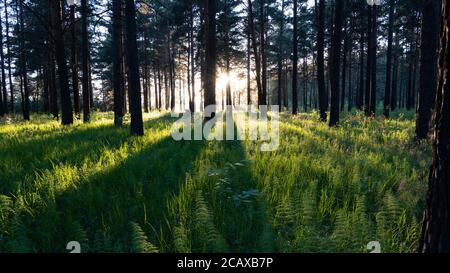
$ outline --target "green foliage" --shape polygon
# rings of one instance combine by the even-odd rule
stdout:
[[[13,122],[0,125],[0,238],[0,252],[65,252],[68,241],[79,241],[83,252],[280,252],[367,252],[366,245],[372,241],[380,241],[383,252],[412,252],[416,249],[419,226],[418,220],[422,215],[430,153],[429,144],[414,144],[414,120],[405,115],[390,119],[367,119],[360,113],[344,117],[339,127],[331,129],[319,122],[316,113],[282,117],[279,150],[269,153],[261,152],[259,142],[218,141],[176,142],[170,136],[172,119],[152,112],[146,116],[146,135],[141,138],[130,137],[128,128],[112,127],[112,113],[96,113],[91,123],[64,127],[42,116],[34,116],[32,123]]]

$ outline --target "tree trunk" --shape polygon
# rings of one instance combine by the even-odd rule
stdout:
[[[370,104],[370,108],[369,110],[370,116],[375,116],[376,112],[376,101],[377,95],[376,97],[377,89],[377,25],[378,27],[377,20],[377,5],[373,5],[373,17],[372,30],[371,35],[372,33],[372,44],[371,55],[372,53],[371,62],[371,83]]]
[[[325,62],[324,58],[325,44],[325,0],[319,0],[318,24],[317,45],[317,72],[319,103],[320,118],[322,122],[326,122],[327,119],[328,97],[325,84]]]
[[[298,67],[298,0],[294,0],[293,11],[293,46],[293,63],[292,86],[292,112],[295,116],[298,112],[298,95],[297,91],[298,85],[297,87]]]
[[[335,126],[339,121],[339,116],[340,84],[339,77],[340,79],[340,70],[339,72],[340,64],[341,53],[342,35],[342,31],[344,7],[344,0],[336,0],[335,12],[334,17],[334,30],[332,40],[332,51],[331,82],[331,100],[330,117],[330,121],[329,126]]]
[[[438,74],[439,72],[436,105],[436,111],[434,125],[433,163],[430,170],[429,181],[429,187],[426,199],[426,205],[419,248],[419,252],[426,253],[450,253],[450,190],[450,162],[449,158],[450,150],[450,85],[450,65],[449,61],[450,47],[449,39],[450,13],[450,4],[448,0],[442,0],[442,24],[439,63]]]
[[[14,114],[14,88],[12,78],[12,65],[10,47],[9,24],[8,12],[7,7],[8,7],[7,2],[7,0],[4,1],[5,14],[5,18],[6,36],[6,43],[8,68],[8,76],[10,92],[10,112]]]
[[[71,45],[71,53],[72,75],[72,81],[74,104],[74,109],[75,115],[79,120],[80,116],[80,112],[79,93],[78,72],[77,49],[77,35],[76,30],[77,28],[75,14],[75,5],[70,6],[71,29],[71,35],[72,33],[71,40],[72,44]]]
[[[349,48],[349,31],[347,27],[347,20],[345,20],[344,23],[344,44],[342,60],[342,80],[341,95],[340,112],[344,111],[345,103],[345,95],[346,85],[347,75],[348,65],[347,60]]]
[[[112,4],[113,6],[113,18],[112,16],[113,24],[113,44],[112,42],[113,50],[113,83],[114,95],[113,93],[114,101],[114,122],[116,126],[122,126],[123,122],[124,113],[123,112],[123,69],[123,63],[121,43],[122,35],[122,19],[123,21],[122,12],[123,7],[122,0],[113,0]]]
[[[261,101],[261,98],[263,95],[261,76],[261,61],[260,56],[257,45],[256,33],[254,24],[253,11],[253,7],[252,0],[248,0],[248,21],[250,32],[251,39],[252,43],[253,52],[255,57],[256,75],[257,88],[258,92],[258,105]]]
[[[139,136],[143,136],[144,134],[141,100],[140,80],[139,73],[139,65],[137,41],[136,28],[137,30],[136,21],[135,0],[126,0],[125,10],[126,26],[127,37],[126,42],[126,49],[128,53],[127,64],[129,73],[128,74],[128,78],[129,88],[128,92],[129,100],[129,105],[131,116],[131,134]]]
[[[20,2],[19,7],[19,13],[20,21],[19,19],[20,29],[20,71],[22,79],[22,89],[23,87],[22,99],[23,103],[22,106],[23,120],[30,120],[30,110],[29,89],[28,85],[27,64],[27,56],[25,47],[24,26],[24,21],[23,4],[24,3]]]
[[[6,80],[5,65],[5,58],[3,48],[4,48],[3,41],[3,30],[1,22],[2,22],[1,15],[1,11],[0,14],[0,49],[1,47],[0,54],[0,60],[1,80],[1,92],[0,97],[2,97],[1,102],[0,109],[1,107],[0,114],[7,114],[8,112],[8,104]]]
[[[277,90],[277,104],[280,108],[281,110],[282,100],[282,90],[283,82],[282,78],[283,68],[283,45],[284,23],[284,16],[281,16],[280,15],[278,40],[277,65],[278,89]],[[281,7],[281,14],[283,15],[284,14],[285,6],[285,0],[282,0]]]
[[[90,106],[91,102],[89,84],[89,56],[88,33],[88,24],[87,20],[88,12],[87,0],[81,0],[81,5],[82,27],[82,71],[83,75],[82,79],[83,99],[83,120],[85,123],[90,121]]]
[[[389,118],[391,109],[391,93],[392,83],[391,79],[392,71],[392,56],[393,36],[394,18],[395,4],[395,0],[390,0],[389,16],[388,31],[388,47],[387,52],[386,75],[385,89],[384,102],[384,106],[383,115],[387,118]]]
[[[265,30],[265,26],[266,22],[264,8],[265,10],[265,0],[260,0],[260,6],[259,4],[260,14],[260,50],[261,54],[262,70],[261,75],[262,73],[261,81],[262,87],[262,91],[261,96],[259,99],[259,105],[267,105],[267,64],[266,45],[266,41],[265,37],[266,33]]]
[[[61,1],[51,1],[52,7],[53,28],[54,34],[53,34],[55,45],[55,50],[56,60],[58,67],[58,73],[60,89],[60,96],[62,115],[62,125],[69,125],[73,124],[73,117],[71,100],[68,77],[68,73],[66,58],[66,52],[64,44],[64,40],[62,28],[61,13]],[[26,87],[26,84],[24,80],[24,87]]]
[[[360,35],[360,51],[359,55],[360,59],[359,84],[358,91],[357,95],[356,104],[357,109],[361,111],[364,110],[364,43],[365,39],[364,34],[364,29],[363,25],[364,21],[364,12],[361,11],[361,15],[360,28],[361,28]]]
[[[216,0],[205,0],[204,13],[205,11],[205,67],[207,68],[205,72],[204,83],[204,107],[205,109],[210,106],[213,106],[213,110],[210,117],[205,116],[205,120],[209,120],[215,116],[216,106],[216,93],[215,95],[216,87],[216,62],[217,58],[216,41]]]
[[[437,85],[437,53],[439,34],[439,1],[425,1],[423,5],[422,32],[421,53],[421,63],[419,97],[417,113],[416,128],[416,138],[419,140],[427,138],[428,134],[432,110],[434,106],[434,102]]]

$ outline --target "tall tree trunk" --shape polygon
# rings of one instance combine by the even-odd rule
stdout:
[[[265,37],[266,33],[265,28],[266,23],[265,6],[266,5],[265,0],[260,0],[259,11],[260,9],[260,47],[261,57],[262,69],[261,73],[262,75],[261,79],[262,87],[262,91],[260,99],[259,105],[267,105],[267,64],[266,45],[266,41]],[[296,1],[298,0],[293,0]]]
[[[327,116],[326,112],[328,107],[328,97],[325,84],[325,61],[324,57],[325,45],[325,0],[319,0],[318,24],[317,45],[317,72],[319,103],[320,118],[322,122],[326,122]]]
[[[345,103],[345,95],[347,75],[348,65],[347,60],[349,48],[349,30],[347,26],[347,20],[345,20],[344,23],[344,29],[345,33],[343,34],[344,36],[344,44],[342,60],[342,80],[341,95],[340,112],[344,111]]]
[[[79,120],[80,116],[80,112],[79,93],[78,72],[77,49],[77,33],[76,31],[77,27],[75,15],[75,10],[76,6],[73,4],[70,8],[71,28],[71,35],[72,33],[71,40],[71,54],[72,76],[72,84],[74,103],[74,109],[75,115]]]
[[[27,57],[25,45],[25,39],[24,32],[25,28],[24,23],[23,2],[21,1],[19,5],[19,14],[20,20],[19,18],[20,28],[20,66],[23,88],[23,94],[22,98],[23,102],[23,107],[22,111],[24,120],[30,120],[30,108],[29,91],[27,69]]]
[[[256,74],[256,78],[258,94],[258,104],[262,101],[261,98],[263,95],[262,83],[261,76],[261,60],[257,44],[256,33],[254,24],[253,7],[252,0],[248,0],[248,21],[251,39],[251,42],[255,59]]]
[[[252,103],[251,92],[251,34],[250,29],[251,28],[247,27],[247,71],[247,104],[249,107]]]
[[[365,112],[366,116],[370,116],[370,104],[371,90],[372,84],[371,86],[372,76],[372,59],[373,55],[372,53],[373,47],[373,43],[372,39],[373,37],[372,33],[373,29],[372,23],[373,25],[373,11],[374,7],[372,6],[368,6],[368,18],[367,45],[367,57],[366,76],[365,97],[364,101],[365,107]]]
[[[194,5],[192,0],[190,0],[190,28],[189,32],[190,54],[191,61],[190,66],[190,74],[191,72],[190,80],[190,84],[191,94],[189,103],[189,107],[191,112],[195,112],[196,110],[196,106],[195,102],[196,98],[195,93],[195,60],[194,39]]]
[[[439,1],[425,1],[423,4],[422,31],[421,54],[421,63],[419,97],[417,113],[416,128],[416,138],[420,140],[422,139],[426,139],[428,135],[432,109],[433,109],[434,105],[433,101],[435,97],[437,86],[437,53],[439,34]]]
[[[125,8],[126,28],[127,35],[126,48],[128,54],[127,63],[129,73],[128,74],[128,78],[129,88],[128,92],[129,100],[129,105],[131,116],[131,133],[134,135],[143,136],[144,134],[141,100],[140,80],[139,73],[139,65],[137,41],[136,28],[137,30],[136,21],[135,0],[126,0]]]
[[[389,16],[388,37],[387,61],[386,66],[386,80],[385,85],[384,106],[383,115],[387,118],[389,118],[391,109],[391,93],[392,83],[391,79],[392,71],[392,60],[393,34],[394,20],[395,4],[395,0],[390,0]]]
[[[429,187],[426,199],[426,209],[425,209],[420,242],[418,251],[424,253],[450,253],[450,190],[450,162],[449,158],[450,152],[450,79],[450,64],[449,60],[450,48],[449,38],[450,16],[450,4],[448,0],[442,0],[442,23],[440,48],[438,86],[436,100],[436,111],[434,121],[434,126],[433,163],[430,170],[429,181]]]
[[[123,112],[123,77],[124,79],[123,70],[123,63],[121,42],[123,30],[122,29],[123,24],[122,9],[123,9],[122,0],[113,0],[112,4],[113,6],[113,18],[112,16],[113,24],[113,44],[112,42],[113,50],[113,83],[114,95],[113,93],[114,101],[114,122],[116,126],[122,126],[123,122],[124,113]]]
[[[89,79],[90,75],[89,70],[89,55],[88,32],[88,7],[87,0],[81,0],[81,5],[82,27],[82,69],[83,75],[82,79],[83,99],[83,120],[85,123],[90,121],[90,109],[91,103],[89,83]]]
[[[332,40],[332,46],[331,87],[331,102],[330,121],[329,126],[335,126],[339,122],[339,118],[340,82],[339,80],[340,76],[340,70],[339,72],[340,64],[341,53],[342,35],[342,27],[344,18],[344,0],[336,0],[335,12],[334,17],[334,30]]]
[[[364,35],[365,31],[363,26],[364,20],[364,13],[361,9],[360,32],[360,51],[359,55],[360,59],[359,83],[357,96],[356,101],[356,108],[361,111],[364,110],[364,43],[365,39]]]
[[[3,31],[2,24],[1,11],[0,13],[0,60],[1,80],[1,91],[0,97],[3,97],[1,101],[1,105],[0,106],[2,108],[0,111],[3,115],[8,113],[8,103],[6,79],[5,66],[5,58],[3,48],[4,48],[3,39]]]
[[[292,112],[295,116],[298,112],[298,92],[297,88],[298,88],[297,82],[298,76],[298,0],[294,0],[293,11],[293,46],[293,64],[292,87]]]
[[[284,24],[284,20],[285,0],[282,0],[281,7],[281,12],[282,16],[280,16],[279,20],[279,28],[278,41],[277,62],[277,75],[278,79],[277,100],[277,104],[280,108],[281,110],[282,100],[282,90],[283,82],[282,78],[283,68],[283,44]]]
[[[369,115],[371,116],[375,116],[376,112],[376,101],[377,95],[376,97],[377,89],[377,25],[378,27],[377,20],[377,5],[373,5],[373,9],[372,16],[373,14],[372,23],[372,37],[371,42],[372,40],[371,59],[371,77],[370,102]]]
[[[53,30],[54,32],[53,36],[55,41],[55,50],[56,60],[58,67],[58,73],[60,89],[60,95],[62,115],[62,125],[69,125],[73,124],[73,116],[71,100],[68,77],[68,73],[66,58],[66,52],[64,44],[64,40],[62,28],[62,21],[61,14],[62,10],[61,3],[59,0],[57,1],[51,1],[52,5]],[[24,87],[26,87],[26,83],[24,81]]]
[[[216,85],[216,62],[217,58],[216,43],[216,0],[205,0],[204,13],[205,11],[205,66],[207,68],[204,80],[204,105],[205,109],[209,106],[214,106],[213,112],[212,112],[210,117],[205,117],[206,121],[215,116],[216,93],[215,95]]]
[[[395,54],[394,59],[393,69],[392,82],[391,102],[390,104],[391,106],[391,110],[394,111],[395,111],[397,107],[398,89],[398,74],[399,58],[397,54]]]
[[[8,76],[10,92],[10,112],[14,114],[14,88],[12,78],[12,64],[11,57],[10,46],[9,23],[8,12],[7,8],[8,8],[7,0],[4,0],[5,15],[6,39],[6,43],[8,68]]]

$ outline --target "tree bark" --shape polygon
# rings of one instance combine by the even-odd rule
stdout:
[[[436,100],[436,109],[434,129],[433,159],[433,163],[430,170],[429,181],[429,187],[426,199],[426,206],[423,223],[421,237],[418,251],[424,253],[449,253],[450,251],[450,182],[450,161],[449,159],[450,149],[450,64],[449,60],[450,48],[449,38],[450,18],[450,4],[448,0],[442,0],[442,7],[441,11],[442,23],[440,46],[438,86]]]
[[[434,1],[424,1],[423,5],[421,55],[421,63],[419,97],[417,113],[416,128],[416,138],[419,140],[426,139],[428,135],[432,110],[434,106],[434,102],[437,86],[437,52],[439,37],[439,0]]]

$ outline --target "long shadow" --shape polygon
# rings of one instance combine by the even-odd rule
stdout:
[[[72,128],[66,129],[58,127],[55,132],[50,135],[45,134],[38,138],[33,138],[27,141],[12,143],[6,147],[0,147],[0,179],[3,183],[0,184],[0,193],[8,194],[16,192],[18,188],[22,185],[29,187],[34,179],[37,172],[41,172],[47,170],[52,170],[55,166],[68,164],[69,165],[79,166],[85,162],[96,162],[105,150],[115,150],[119,148],[131,138],[129,131],[128,126],[120,127],[116,127],[112,125],[101,125],[89,126],[86,128]],[[163,116],[158,118],[146,121],[145,126],[148,134],[155,130],[159,130],[173,121],[169,116]]]
[[[204,143],[200,141],[192,142],[176,142],[168,135],[157,142],[141,149],[113,168],[97,173],[77,186],[58,194],[54,203],[34,219],[33,223],[28,223],[37,227],[40,232],[36,232],[32,239],[39,247],[38,251],[47,252],[65,252],[65,246],[68,241],[87,239],[84,247],[85,251],[96,252],[126,252],[131,251],[133,238],[130,233],[130,222],[135,222],[140,225],[151,242],[158,247],[164,248],[165,241],[170,239],[167,221],[167,200],[170,196],[177,195],[181,183],[185,181],[187,173],[194,168],[193,162],[202,149]],[[81,227],[85,236],[80,236],[77,227]]]
[[[267,204],[262,192],[259,191],[258,186],[252,174],[252,162],[248,160],[244,142],[236,140],[211,143],[214,150],[200,159],[208,166],[210,175],[206,178],[199,177],[200,181],[194,176],[194,182],[198,184],[197,189],[201,188],[201,194],[205,201],[214,221],[214,225],[221,237],[226,243],[225,248],[214,244],[205,247],[205,234],[196,234],[194,224],[192,252],[219,252],[226,251],[243,253],[266,252],[271,252],[275,249],[275,245],[272,234]],[[195,210],[196,205],[190,208]]]

